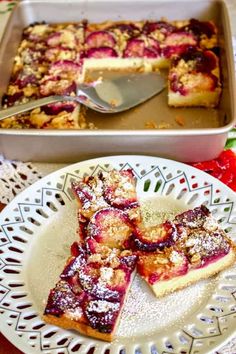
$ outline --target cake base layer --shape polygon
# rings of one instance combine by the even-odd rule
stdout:
[[[184,275],[178,276],[169,280],[159,281],[154,284],[153,285],[149,284],[156,296],[158,298],[184,288],[200,280],[206,279],[218,273],[231,266],[236,260],[236,253],[232,250],[225,256],[220,258],[219,260],[204,267],[196,269],[190,271]]]
[[[215,107],[217,102],[219,102],[219,98],[221,93],[221,90],[217,88],[215,91],[209,92],[199,92],[193,93],[186,95],[182,95],[178,92],[169,91],[168,96],[168,105],[174,107],[192,107],[194,106],[211,108]]]

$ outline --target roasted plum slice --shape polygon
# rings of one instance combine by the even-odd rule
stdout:
[[[12,106],[17,103],[19,102],[19,104],[22,100],[24,96],[24,92],[21,90],[22,91],[18,91],[11,95],[9,94],[4,94],[2,98],[2,106],[6,106],[8,107]]]
[[[164,42],[162,51],[163,51],[164,56],[168,58],[172,57],[172,55],[180,55],[185,52],[190,47],[196,47],[197,45],[197,40],[192,34],[188,33],[178,32],[174,32],[167,36]]]
[[[47,305],[45,309],[44,314],[49,315],[59,316],[63,314],[69,313],[71,317],[72,313],[73,314],[80,317],[82,316],[82,312],[81,305],[83,298],[83,293],[78,296],[74,293],[71,286],[65,280],[61,280],[56,284],[55,288],[51,290],[48,299]]]
[[[215,76],[211,74],[203,73],[197,72],[199,73],[187,73],[182,76],[180,80],[176,77],[176,81],[174,77],[175,76],[169,75],[170,81],[170,87],[173,92],[179,92],[180,94],[184,96],[189,94],[190,93],[200,92],[207,91],[214,91],[218,84],[218,78]]]
[[[18,75],[14,83],[16,85],[21,89],[22,89],[29,85],[36,85],[38,84],[38,80],[35,74],[31,73],[32,74],[22,71],[18,74]]]
[[[151,252],[171,246],[176,240],[178,238],[177,229],[174,223],[169,221],[167,221],[162,224],[156,226],[146,227],[141,226],[133,233],[131,242],[136,250]]]
[[[90,296],[100,299],[103,299],[111,301],[118,301],[123,295],[127,281],[125,271],[121,269],[114,269],[108,266],[107,257],[103,258],[98,254],[94,254],[89,256],[85,250],[81,246],[73,245],[73,252],[74,254],[76,249],[77,256],[70,259],[61,275],[61,279],[66,281],[71,287],[75,294],[79,294],[84,292]],[[119,266],[120,262],[116,265]]]
[[[86,51],[85,56],[85,57],[90,58],[94,58],[98,59],[107,58],[118,57],[118,55],[114,48],[103,46],[105,47],[95,48],[91,48]]]
[[[91,177],[87,179],[86,178],[82,181],[77,181],[72,183],[72,190],[76,198],[79,205],[79,210],[80,218],[85,218],[84,221],[89,220],[96,211],[100,209],[108,206],[108,203],[104,200],[103,193],[102,182],[99,178]]]
[[[221,230],[217,230],[213,231],[202,229],[192,229],[185,242],[185,246],[187,249],[187,256],[192,266],[197,267],[202,267],[207,265],[226,255],[230,250],[230,245],[229,240],[225,237],[225,233]]]
[[[210,50],[207,50],[203,51],[199,50],[194,47],[189,47],[181,56],[181,58],[178,58],[174,59],[174,63],[176,63],[180,60],[182,59],[186,62],[190,61],[194,62],[194,69],[198,72],[209,73],[217,67],[219,59],[218,58],[215,54],[215,53]]]
[[[44,41],[46,36],[49,35],[50,31],[50,25],[47,24],[42,22],[43,23],[35,23],[31,25],[24,29],[23,34],[23,39],[26,39],[32,42],[38,43],[36,42]]]
[[[89,265],[86,265],[86,267],[80,268],[77,273],[76,282],[75,282],[79,288],[80,286],[86,293],[95,298],[103,300],[114,301],[119,301],[122,296],[123,296],[123,292],[121,292],[112,287],[110,283],[110,279],[115,271],[111,268],[102,267]]]
[[[188,210],[176,216],[174,220],[175,223],[178,223],[185,227],[192,228],[202,228],[204,224],[209,217],[210,216],[210,212],[208,208],[206,206],[202,205],[199,207],[197,207],[191,210]]]
[[[81,71],[81,67],[80,64],[76,63],[71,60],[59,60],[51,65],[49,69],[49,74],[53,76],[58,76],[61,78],[69,79],[72,80],[76,80],[79,76]]]
[[[113,330],[119,314],[121,305],[119,302],[111,302],[103,300],[92,300],[88,302],[87,302],[84,309],[84,312],[88,320],[88,321],[92,328],[97,329],[99,332],[104,333],[111,333]]]
[[[150,39],[151,43],[150,42],[150,46],[147,47],[145,41],[142,39],[134,38],[129,40],[125,49],[124,52],[123,56],[127,58],[131,57],[142,58],[144,57],[149,58],[155,58],[159,56],[158,44],[154,39]]]
[[[111,32],[105,31],[96,31],[91,33],[87,36],[85,41],[87,48],[96,48],[107,47],[114,48],[116,44],[116,41],[114,37]]]
[[[188,24],[184,26],[179,29],[180,31],[184,31],[193,33],[193,34],[198,36],[205,35],[209,38],[211,38],[217,31],[215,26],[213,22],[209,21],[200,21],[196,19],[191,19]]]
[[[98,211],[93,215],[87,227],[87,233],[89,237],[93,237],[97,242],[112,248],[116,248],[120,249],[124,248],[125,244],[132,234],[133,230],[129,217],[126,213],[118,209],[110,207],[111,208],[105,208]]]
[[[175,31],[176,29],[177,28],[173,25],[165,21],[150,22],[148,21],[144,24],[143,29],[143,33],[147,34],[148,35],[153,33],[154,32],[160,32],[165,36]]]
[[[57,115],[61,112],[65,111],[68,113],[72,113],[76,107],[76,103],[70,102],[59,102],[57,103],[56,103],[44,106],[41,107],[41,111],[45,112],[48,115]]]
[[[61,30],[53,33],[49,35],[46,42],[48,47],[56,47],[60,45],[61,46],[65,48],[69,48],[72,49],[76,48],[77,44],[77,40],[75,34],[71,31],[67,29],[63,29]]]
[[[41,83],[39,89],[41,96],[58,95],[69,95],[73,92],[74,94],[76,91],[76,85],[75,81],[72,81],[68,79],[63,79],[59,77],[48,77],[46,78]]]
[[[58,47],[49,48],[45,51],[45,55],[44,55],[47,61],[52,62],[54,62],[62,60],[69,60],[75,62],[75,61],[78,62],[79,56],[79,55],[76,51],[69,48],[64,48],[60,46],[56,46]]]
[[[219,89],[219,79],[217,75],[218,69],[219,68],[218,59],[214,53],[210,51],[205,51],[203,52],[192,47],[190,47],[180,56],[174,57],[171,63],[171,68],[169,72],[169,76],[170,88],[173,92],[178,92],[182,95],[187,95],[190,91],[190,93],[197,92],[212,92],[218,87]]]
[[[120,171],[113,170],[107,173],[103,172],[99,175],[104,185],[103,190],[104,199],[112,206],[121,209],[125,209],[137,205],[137,199],[135,185],[135,181],[133,173],[131,169]]]
[[[171,279],[175,277],[181,276],[187,273],[189,264],[187,258],[182,251],[175,250],[171,246],[170,248],[166,248],[163,252],[159,251],[149,254],[150,253],[143,254],[139,256],[138,265],[138,272],[141,276],[145,278],[150,285],[152,285],[159,281],[163,281]]]
[[[131,37],[134,37],[140,34],[140,29],[138,27],[131,23],[118,23],[120,24],[116,24],[109,27],[108,30],[111,30],[115,32],[118,30],[119,31],[122,33],[126,33],[127,34]]]

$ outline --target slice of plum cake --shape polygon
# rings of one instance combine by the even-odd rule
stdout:
[[[176,216],[172,222],[166,222],[158,227],[152,229],[152,233],[145,232],[150,237],[144,240],[137,236],[135,245],[139,255],[138,266],[138,272],[148,283],[157,297],[160,297],[174,291],[185,287],[202,279],[208,278],[232,265],[236,259],[236,247],[205,206],[203,205],[192,210],[189,210]],[[163,234],[165,241],[163,244]]]
[[[82,181],[74,182],[72,188],[79,204],[79,242],[72,245],[71,254],[57,284],[50,292],[44,314],[45,321],[65,328],[75,329],[83,334],[108,341],[113,339],[124,303],[136,269],[137,255],[127,248],[128,243],[136,224],[138,212],[138,205],[135,187],[135,179],[131,170],[121,171],[114,171],[104,172],[94,176],[85,177]]]
[[[129,287],[132,281],[132,276],[136,266],[137,256],[133,255],[131,251],[114,249],[104,246],[101,248],[99,253],[92,253],[88,247],[83,247],[76,242],[71,246],[71,255],[55,287],[50,291],[43,318],[48,323],[56,325],[65,328],[78,330],[80,333],[107,341],[111,341],[114,336]]]
[[[170,106],[181,107],[191,107],[196,106],[211,107],[215,107],[218,105],[222,89],[221,87],[220,76],[219,59],[213,51],[209,50],[205,50],[203,51],[194,47],[191,47],[181,55],[175,56],[172,58],[171,65],[168,77],[168,103]]]

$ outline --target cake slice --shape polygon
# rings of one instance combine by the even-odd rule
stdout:
[[[75,95],[76,91],[76,86],[81,70],[81,60],[80,55],[84,39],[84,31],[82,21],[75,24],[57,24],[37,23],[31,25],[24,29],[22,40],[20,44],[14,61],[12,74],[7,91],[2,100],[2,106],[5,108],[23,103],[40,98],[52,95]],[[2,128],[27,128],[50,129],[76,129],[85,128],[85,124],[84,117],[79,114],[79,104],[70,102],[61,102],[37,108],[26,113],[3,120],[0,124]]]
[[[111,341],[114,337],[119,320],[120,315],[129,289],[136,264],[137,257],[129,251],[120,251],[116,249],[111,249],[104,246],[100,253],[92,253],[77,243],[74,243],[71,248],[72,255],[68,260],[59,280],[56,285],[50,292],[44,314],[43,319],[48,323],[65,328],[78,330],[82,334],[107,341]]]
[[[110,342],[114,337],[121,312],[135,271],[137,260],[137,255],[126,247],[134,229],[138,207],[135,186],[135,180],[132,170],[120,171],[112,170],[112,171],[99,173],[98,175],[86,177],[81,181],[73,182],[72,187],[77,199],[79,207],[78,213],[79,217],[79,243],[74,243],[71,248],[71,256],[68,260],[57,284],[50,292],[44,314],[44,321],[66,328],[75,329],[84,334]]]
[[[125,170],[112,170],[108,172],[103,171],[93,176],[88,176],[80,181],[76,181],[72,183],[72,189],[78,203],[78,207],[79,221],[86,224],[90,219],[94,213],[101,209],[112,207],[123,211],[128,214],[130,219],[134,221],[140,220],[140,207],[137,200],[136,187],[136,180],[131,169]]]
[[[205,50],[203,51],[194,47],[190,47],[185,53],[172,57],[171,65],[168,77],[168,103],[170,106],[181,107],[192,107],[196,106],[209,107],[215,107],[218,105],[222,89],[221,88],[220,78],[219,59],[213,51],[209,50]]]
[[[169,237],[169,245],[157,247],[157,240],[161,232],[156,232],[156,238],[154,232],[149,241],[150,252],[147,247],[143,252],[143,245],[136,244],[136,249],[139,249],[138,272],[147,282],[157,297],[162,296],[183,288],[202,279],[208,278],[232,265],[236,259],[236,247],[216,221],[205,206],[201,206],[192,210],[187,211],[177,216],[173,221]],[[157,230],[163,229],[163,224]],[[153,252],[152,244],[155,247]]]

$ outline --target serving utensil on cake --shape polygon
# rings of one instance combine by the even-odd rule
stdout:
[[[160,73],[154,72],[149,73],[131,73],[119,76],[111,79],[101,78],[89,83],[78,85],[76,94],[75,96],[65,95],[55,95],[42,98],[1,110],[0,113],[0,120],[31,110],[38,107],[61,101],[70,101],[77,102],[86,106],[93,110],[103,113],[116,113],[125,111],[142,103],[159,93],[165,88],[165,78]]]

